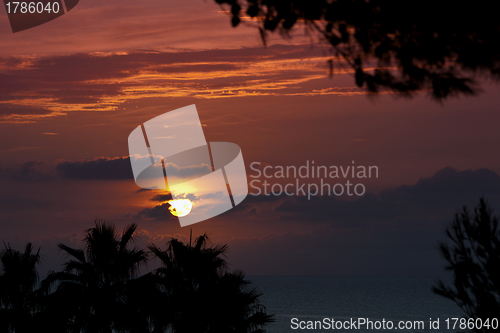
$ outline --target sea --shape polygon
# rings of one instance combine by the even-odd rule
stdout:
[[[252,282],[251,286],[256,288],[261,292],[260,303],[266,307],[267,313],[275,315],[275,322],[267,325],[266,332],[273,333],[308,332],[399,332],[459,332],[459,321],[453,330],[454,318],[464,318],[464,313],[454,302],[432,292],[431,288],[439,278],[423,277],[359,277],[337,276],[246,276]],[[397,327],[403,321],[404,329]],[[393,325],[391,330],[389,326],[389,320]],[[359,319],[363,325],[357,325]],[[446,321],[449,317],[449,328]],[[323,325],[324,321],[331,325]]]

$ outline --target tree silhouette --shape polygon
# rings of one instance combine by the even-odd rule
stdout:
[[[229,5],[232,25],[236,26],[243,22],[257,21],[262,39],[265,43],[268,32],[278,31],[285,36],[290,36],[290,30],[301,23],[311,35],[316,35],[329,46],[332,56],[329,62],[332,75],[335,61],[339,66],[346,66],[354,72],[356,85],[366,87],[369,92],[376,93],[383,89],[389,89],[407,96],[419,90],[428,90],[434,99],[441,100],[453,95],[477,93],[477,76],[488,77],[498,80],[500,76],[500,21],[498,16],[500,2],[463,0],[450,1],[366,0],[214,0],[220,4]]]
[[[140,319],[134,315],[134,304],[127,302],[129,282],[136,276],[139,266],[147,261],[147,255],[145,251],[135,248],[129,248],[137,226],[133,224],[126,227],[120,238],[116,233],[114,227],[98,220],[94,228],[88,229],[84,241],[85,249],[75,249],[62,244],[58,245],[61,250],[69,256],[69,260],[64,264],[64,269],[60,272],[51,272],[42,285],[46,290],[52,285],[57,285],[55,292],[48,295],[44,317],[46,321],[61,331],[86,332],[139,331],[148,324],[143,322],[136,322]]]
[[[154,245],[148,246],[154,255],[162,261],[163,267],[158,268],[154,274],[157,278],[165,297],[162,317],[155,316],[155,325],[160,331],[167,330],[178,333],[245,332],[264,332],[265,325],[273,320],[273,316],[267,315],[264,307],[257,302],[261,294],[254,288],[248,288],[249,282],[244,279],[243,273],[239,272],[230,273],[227,268],[226,261],[222,258],[227,250],[227,246],[207,246],[208,238],[206,234],[197,238],[194,244],[185,244],[174,238],[168,244],[168,248],[164,251]]]
[[[121,235],[117,234],[113,226],[97,219],[94,228],[88,229],[83,240],[84,249],[76,249],[59,243],[58,248],[68,256],[61,272],[51,272],[37,290],[38,276],[36,266],[40,261],[39,250],[34,254],[32,243],[27,243],[24,253],[13,250],[8,246],[0,254],[2,265],[0,280],[0,333],[7,332],[19,333],[41,331],[46,332],[121,332],[230,333],[255,333],[264,332],[264,326],[274,319],[258,301],[261,294],[254,288],[250,288],[242,272],[229,272],[223,257],[228,246],[207,246],[208,239],[206,235],[198,237],[194,244],[185,244],[173,238],[165,251],[151,244],[149,248],[156,257],[160,259],[163,265],[155,271],[138,277],[138,268],[149,259],[145,251],[131,246],[137,226],[133,224],[126,227]]]
[[[4,250],[0,253],[2,268],[0,278],[0,332],[34,332],[33,320],[36,309],[36,300],[34,291],[38,283],[38,273],[37,266],[40,262],[39,248],[35,254],[32,243],[28,243],[25,248],[24,252],[17,251],[6,245]]]
[[[486,319],[497,318],[500,312],[500,232],[498,228],[498,219],[492,215],[491,210],[482,198],[472,217],[466,207],[459,213],[455,214],[455,220],[446,228],[446,234],[451,243],[440,243],[441,252],[448,263],[446,269],[452,271],[454,280],[452,286],[446,286],[443,281],[439,281],[437,286],[433,287],[434,292],[454,301],[470,318],[479,318]],[[478,332],[487,331],[483,328],[474,330]]]

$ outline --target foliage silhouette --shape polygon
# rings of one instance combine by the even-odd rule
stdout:
[[[151,244],[149,248],[156,257],[161,260],[163,267],[158,268],[154,274],[158,279],[161,288],[168,297],[165,302],[164,314],[169,313],[168,318],[164,315],[156,318],[155,324],[163,330],[167,330],[178,333],[198,332],[211,333],[239,332],[243,333],[252,332],[256,333],[263,332],[266,324],[273,321],[273,316],[266,313],[265,307],[257,302],[261,294],[254,288],[248,288],[249,282],[245,280],[242,272],[229,273],[226,262],[223,257],[227,250],[227,246],[207,246],[209,240],[206,234],[197,238],[194,243],[184,244],[175,238],[170,241],[165,251]]]
[[[28,243],[25,248],[24,252],[13,250],[10,245],[6,245],[4,250],[0,253],[0,257],[2,265],[2,271],[0,277],[0,332],[34,332],[34,317],[37,307],[35,289],[37,286],[39,277],[37,267],[41,260],[39,249],[35,252],[32,244]]]
[[[500,232],[498,228],[498,218],[494,217],[485,200],[481,199],[472,217],[465,206],[461,212],[456,214],[454,221],[446,228],[446,234],[451,243],[440,243],[440,251],[448,263],[446,269],[452,271],[454,279],[452,286],[446,286],[443,281],[439,281],[437,285],[432,288],[435,293],[454,301],[466,314],[470,318],[497,318],[500,311]],[[475,329],[476,333],[486,331],[485,329]]]
[[[184,244],[176,239],[171,239],[165,252],[151,243],[148,249],[163,262],[163,267],[141,276],[137,276],[139,267],[148,261],[148,252],[130,245],[134,240],[137,225],[133,224],[126,227],[120,236],[113,226],[97,219],[94,227],[87,230],[83,241],[84,247],[79,249],[60,244],[59,248],[67,257],[61,272],[50,272],[37,290],[38,278],[37,265],[40,261],[39,249],[35,254],[31,243],[27,244],[24,253],[13,250],[8,246],[1,252],[2,272],[0,276],[0,332],[14,332],[19,333],[39,331],[56,332],[187,332],[191,333],[230,332],[264,332],[264,325],[274,320],[257,301],[261,294],[253,288],[249,288],[242,272],[229,273],[224,256],[228,246],[207,246],[207,235],[200,236],[194,244]]]
[[[147,324],[136,322],[139,318],[134,315],[134,305],[127,301],[129,282],[136,277],[139,266],[147,262],[147,253],[139,248],[128,248],[134,236],[137,225],[133,224],[126,227],[119,238],[114,227],[98,220],[94,228],[88,229],[84,239],[85,249],[75,249],[62,244],[58,245],[60,249],[68,255],[69,259],[64,265],[64,269],[60,272],[51,272],[41,285],[47,292],[51,286],[57,285],[55,292],[48,294],[44,316],[47,321],[62,331],[85,332],[99,332],[128,331],[133,323],[135,330],[141,331],[139,326]]]
[[[237,26],[242,22],[257,21],[261,37],[265,45],[268,32],[278,31],[286,38],[292,28],[302,23],[310,36],[316,35],[327,44],[333,57],[329,60],[331,75],[335,63],[350,68],[354,73],[356,84],[372,93],[387,89],[409,96],[416,91],[427,90],[435,100],[441,100],[454,95],[477,93],[477,78],[481,76],[498,80],[500,76],[500,21],[498,16],[500,2],[463,0],[453,1],[365,0],[214,0],[220,4],[229,5],[232,25]]]

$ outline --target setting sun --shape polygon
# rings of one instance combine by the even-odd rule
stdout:
[[[177,200],[171,200],[167,201],[170,205],[169,210],[171,214],[178,217],[182,217],[188,215],[190,212],[192,208],[192,202],[188,199],[179,199]]]

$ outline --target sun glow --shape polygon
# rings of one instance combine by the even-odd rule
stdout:
[[[170,204],[169,210],[171,214],[178,217],[182,217],[188,215],[190,212],[192,208],[192,202],[188,199],[179,199],[177,200],[170,200],[166,202]]]

